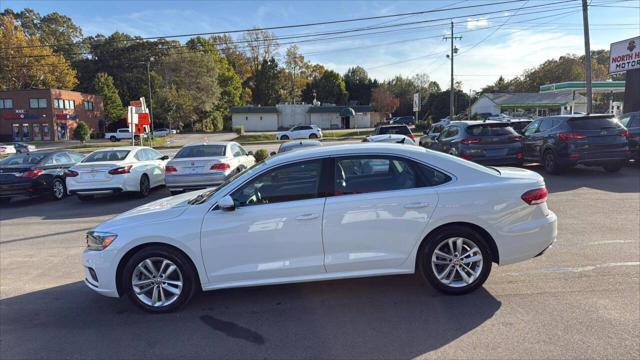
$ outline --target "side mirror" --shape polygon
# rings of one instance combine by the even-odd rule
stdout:
[[[223,197],[218,203],[219,208],[224,211],[234,211],[236,208],[235,202],[231,196],[227,195],[228,196]]]
[[[249,155],[253,156],[254,154],[254,152],[253,151],[249,151],[248,154]]]
[[[273,150],[270,154],[270,156],[272,156],[276,155],[276,152],[274,151]]]
[[[160,157],[160,160],[168,160],[169,158],[169,156],[168,155],[164,155]]]

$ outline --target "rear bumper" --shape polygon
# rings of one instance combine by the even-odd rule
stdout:
[[[557,235],[557,216],[552,211],[548,211],[548,215],[543,218],[521,224],[509,229],[510,234],[509,237],[496,237],[495,239],[499,249],[500,265],[506,265],[530,259],[540,255],[549,248],[555,242]]]
[[[115,187],[111,188],[96,188],[88,189],[70,190],[67,192],[71,195],[79,194],[84,195],[95,195],[111,193],[118,193],[123,191],[123,189],[118,187]]]
[[[41,193],[41,189],[33,186],[32,181],[27,183],[7,184],[0,185],[0,198],[12,197],[15,196],[30,196],[35,195]]]
[[[165,179],[166,187],[173,190],[200,189],[215,186],[221,184],[227,179],[227,175],[220,173],[221,174],[193,175],[165,175]]]
[[[102,194],[112,192],[139,191],[139,179],[133,176],[123,175],[118,175],[107,181],[85,182],[78,182],[75,178],[69,177],[66,178],[66,183],[68,194]]]

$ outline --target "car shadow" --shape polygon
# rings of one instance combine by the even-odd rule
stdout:
[[[158,187],[151,190],[150,195],[146,198],[139,198],[133,193],[122,193],[114,195],[105,195],[97,196],[93,199],[86,201],[81,201],[75,196],[70,196],[58,201],[54,201],[50,200],[45,197],[23,197],[11,199],[11,202],[0,204],[0,220],[8,220],[26,217],[38,217],[45,220],[88,218],[100,216],[116,215],[134,208],[171,195],[165,187]]]
[[[464,296],[445,296],[423,284],[414,276],[392,276],[386,277],[220,290],[197,295],[187,306],[175,313],[158,315],[144,313],[125,299],[106,298],[94,293],[80,282],[73,283],[0,300],[0,328],[3,339],[0,350],[5,358],[295,358],[406,358],[419,356],[447,345],[483,324],[500,309],[501,303],[483,288]]]
[[[547,188],[551,193],[564,192],[582,188],[587,188],[618,193],[636,193],[640,192],[640,167],[634,165],[625,167],[616,173],[610,173],[605,171],[599,167],[593,167],[579,166],[567,170],[561,174],[557,175],[553,175],[546,173],[540,165],[529,165],[524,168],[537,172],[544,177]]]

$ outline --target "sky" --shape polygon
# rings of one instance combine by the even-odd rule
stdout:
[[[396,75],[411,76],[417,73],[425,73],[443,87],[449,87],[450,63],[446,56],[450,49],[450,42],[442,37],[450,34],[450,18],[454,20],[454,32],[463,39],[454,40],[459,53],[454,57],[455,81],[462,81],[464,91],[478,90],[502,76],[510,78],[549,59],[569,53],[584,54],[582,15],[579,0],[488,0],[356,1],[121,1],[68,0],[30,1],[0,0],[0,9],[9,8],[18,11],[30,7],[43,15],[55,11],[68,16],[81,27],[85,36],[101,33],[107,35],[117,31],[144,37],[164,36],[237,30],[259,27],[303,24],[425,11],[432,12],[351,22],[272,30],[279,37],[303,35],[349,30],[360,30],[339,34],[280,39],[280,58],[291,43],[296,43],[307,60],[342,73],[356,65],[364,67],[372,77],[383,81]],[[640,35],[640,0],[591,0],[589,18],[592,49],[609,49],[610,43]],[[189,37],[173,38],[185,42]],[[465,9],[445,10],[458,7],[471,7]],[[511,3],[494,4],[506,1]]]

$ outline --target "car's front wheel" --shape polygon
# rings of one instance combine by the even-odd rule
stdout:
[[[289,136],[286,135],[282,135],[280,138],[280,140],[289,140]]]
[[[605,171],[613,173],[620,171],[624,165],[623,162],[619,161],[620,162],[616,162],[606,163],[603,167]]]
[[[448,294],[456,295],[469,293],[482,285],[488,277],[492,267],[492,257],[488,246],[482,236],[469,228],[461,226],[451,226],[444,229],[426,239],[427,243],[421,249],[418,262],[419,271],[423,278],[439,291]]]
[[[127,295],[134,304],[146,311],[154,313],[164,313],[174,311],[186,303],[192,297],[196,287],[196,274],[187,258],[177,250],[167,247],[155,246],[142,249],[128,260],[121,278]]]

